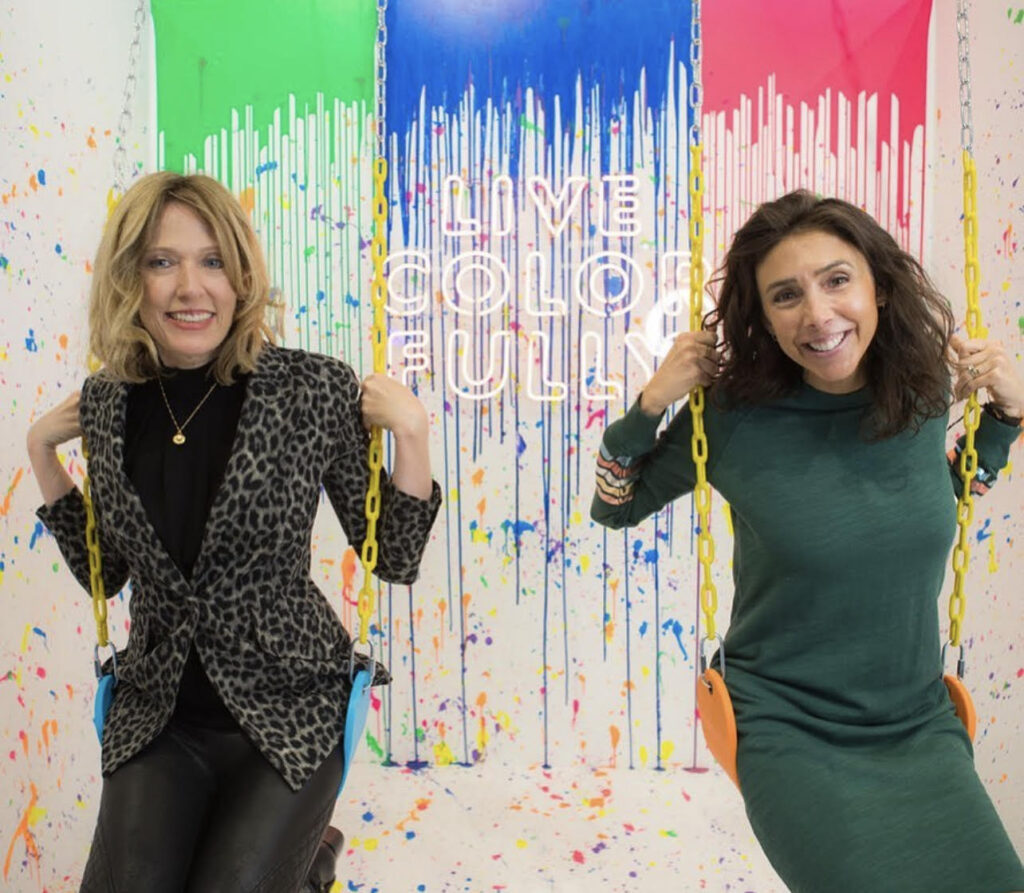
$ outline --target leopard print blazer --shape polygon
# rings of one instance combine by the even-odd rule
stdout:
[[[323,487],[351,543],[359,552],[365,532],[366,455],[368,440],[359,409],[359,381],[343,362],[300,351],[266,345],[248,382],[231,456],[210,512],[191,579],[187,581],[165,550],[123,468],[127,386],[100,373],[84,381],[79,416],[90,449],[89,472],[99,534],[106,592],[112,596],[130,581],[130,630],[126,649],[118,659],[118,687],[102,736],[102,770],[108,775],[155,738],[171,718],[185,661],[192,642],[214,688],[247,735],[294,790],[302,786],[342,737],[349,692],[351,640],[332,607],[310,577],[311,532]],[[441,498],[436,481],[427,501],[398,491],[384,475],[379,523],[377,575],[399,585],[413,583]],[[37,513],[55,537],[70,570],[86,589],[90,588],[82,494],[76,489]],[[377,665],[373,683],[387,683],[387,672]]]

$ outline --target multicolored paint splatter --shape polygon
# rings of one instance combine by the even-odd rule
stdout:
[[[687,107],[693,71],[689,8],[662,0],[624,18],[622,5],[514,0],[489,13],[459,1],[391,3],[388,16],[391,355],[394,370],[410,380],[431,412],[434,466],[447,498],[421,580],[414,587],[383,590],[373,636],[396,682],[374,702],[361,763],[339,803],[336,821],[347,833],[342,889],[781,890],[742,817],[733,789],[712,769],[693,722],[693,678],[698,624],[690,506],[684,502],[633,531],[612,535],[588,522],[591,464],[603,425],[634,398],[682,309],[672,303],[688,276]],[[0,596],[6,609],[0,671],[4,794],[0,840],[11,890],[73,890],[89,844],[100,784],[90,721],[92,621],[52,542],[31,514],[37,497],[22,445],[29,421],[78,384],[84,367],[84,299],[110,175],[134,6],[68,16],[74,44],[28,7],[0,14],[0,31],[34,38],[0,46],[0,98],[6,143],[16,148],[0,177],[0,277],[6,337],[0,343],[7,441],[1,470]],[[368,242],[371,236],[372,74],[369,4],[313,4],[332,17],[318,28],[276,4],[219,4],[224,18],[200,28],[196,7],[156,2],[157,128],[142,106],[133,120],[133,160],[152,168],[139,144],[153,137],[160,166],[207,170],[227,181],[252,213],[281,291],[277,323],[286,343],[345,357],[368,372]],[[737,1],[704,4],[701,123],[706,145],[707,257],[710,269],[752,204],[797,185],[850,197],[880,217],[956,297],[959,275],[959,115],[953,73],[942,70],[927,108],[924,73],[930,3],[799,5],[799,14],[770,12]],[[1012,473],[987,498],[977,521],[970,675],[983,726],[977,745],[979,769],[1011,828],[1023,827],[1014,745],[1023,719],[1013,693],[1023,684],[1018,644],[1013,637],[1021,497]],[[988,325],[1020,346],[1023,312],[1013,259],[1020,233],[1020,186],[1007,113],[1021,109],[1010,83],[1024,60],[1005,38],[1005,8],[974,20],[975,126],[983,177],[981,214]],[[359,566],[327,510],[316,532],[313,574],[353,627]],[[320,56],[314,33],[340,35],[367,51],[354,79],[340,43],[334,56]],[[729,529],[716,507],[720,592],[728,596]],[[952,22],[936,22],[933,53],[955,58]],[[199,90],[205,106],[168,104],[177,95],[166,73],[176,52],[178,97]],[[112,605],[114,635],[124,639],[125,604]],[[76,477],[82,461],[74,446],[65,458]]]

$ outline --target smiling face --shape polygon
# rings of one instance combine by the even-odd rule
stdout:
[[[756,279],[765,322],[783,352],[803,369],[804,380],[817,390],[836,394],[853,392],[866,384],[864,359],[878,327],[878,304],[873,276],[866,258],[852,245],[827,232],[812,230],[790,235],[777,244],[756,267]]]
[[[213,360],[231,328],[238,299],[225,270],[219,245],[210,229],[192,208],[179,202],[169,202],[163,209],[151,243],[142,256],[143,299],[139,309],[140,322],[154,340],[161,362],[167,366],[177,368],[196,368]]]

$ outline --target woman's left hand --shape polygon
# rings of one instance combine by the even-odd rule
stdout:
[[[361,408],[364,425],[368,428],[374,425],[390,430],[396,437],[425,436],[428,429],[427,414],[422,404],[409,388],[383,374],[371,374],[361,384]]]
[[[953,391],[958,399],[966,398],[972,391],[986,389],[994,406],[1008,416],[1020,418],[1024,415],[1024,380],[1000,340],[962,339],[954,335],[949,342],[954,353],[953,366],[957,373]]]

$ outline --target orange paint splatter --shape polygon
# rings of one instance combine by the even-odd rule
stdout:
[[[352,547],[348,547],[343,556],[341,566],[343,583],[342,590],[342,596],[343,600],[353,605],[357,605],[357,600],[352,599],[352,594],[354,587],[354,580],[357,564],[356,553]]]
[[[18,468],[11,483],[8,488],[3,502],[0,506],[0,516],[6,516],[10,508],[11,499],[13,492],[21,480],[25,469]]]
[[[484,476],[484,469],[480,468],[471,476],[471,481],[473,485],[478,486],[482,483]]]
[[[255,193],[253,187],[248,187],[239,194],[239,201],[244,210],[251,216],[255,207]]]
[[[38,798],[37,786],[30,782],[30,800],[15,831],[8,848],[4,863],[3,874],[4,880],[8,879],[9,872],[15,845],[19,838],[24,838],[26,851],[31,858],[38,860],[39,854],[34,838],[29,829],[29,821],[34,812]]]
[[[617,766],[617,753],[621,735],[620,731],[617,726],[613,725],[609,729],[612,753],[610,763],[613,768]]]
[[[58,729],[57,720],[48,720],[43,723],[41,731],[42,745],[45,752],[46,759],[49,760],[49,749],[51,737],[50,733],[52,728],[52,734],[55,739]]]

